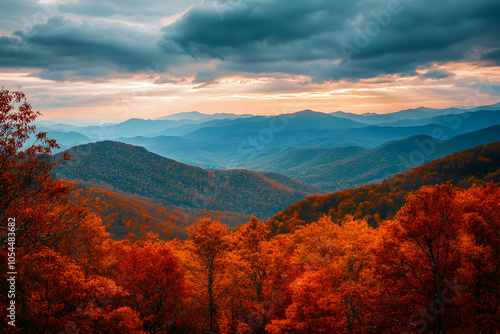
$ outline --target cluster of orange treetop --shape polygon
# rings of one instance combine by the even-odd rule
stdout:
[[[492,183],[463,189],[447,184],[423,187],[406,197],[406,202],[393,219],[382,221],[376,229],[365,220],[346,216],[340,223],[325,216],[290,233],[272,233],[269,225],[254,218],[244,225],[230,230],[216,219],[202,218],[187,229],[188,239],[164,241],[151,232],[142,241],[112,240],[98,215],[68,200],[70,186],[50,176],[53,163],[50,152],[57,144],[40,134],[35,144],[26,148],[25,142],[35,130],[30,124],[37,116],[21,93],[2,90],[0,94],[0,229],[1,301],[6,306],[7,218],[16,219],[16,327],[7,323],[6,308],[2,307],[2,332],[11,333],[408,333],[497,333],[500,321],[500,189]]]

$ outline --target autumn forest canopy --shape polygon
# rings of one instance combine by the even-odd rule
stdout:
[[[273,173],[240,169],[210,170],[181,163],[130,144],[107,141],[83,145],[55,154],[61,146],[45,132],[37,131],[34,123],[40,112],[35,112],[21,91],[0,90],[0,216],[2,332],[9,333],[495,333],[500,332],[500,142],[493,140],[498,129],[476,130],[438,141],[429,136],[412,138],[439,147],[420,166],[398,173],[388,154],[384,170],[367,169],[360,161],[374,161],[404,142],[395,140],[374,150],[349,147],[316,151],[316,167],[332,163],[329,175],[319,175],[315,182],[298,181],[275,171],[286,167],[297,152],[275,157],[264,164],[277,166]],[[379,182],[328,193],[326,189],[338,179],[338,184],[356,184],[366,177]],[[11,295],[13,274],[4,269],[15,263],[15,294]],[[294,161],[294,169],[311,163],[311,159]],[[355,177],[338,174],[344,164]],[[15,303],[14,317],[6,306]],[[466,147],[479,138],[486,142]]]

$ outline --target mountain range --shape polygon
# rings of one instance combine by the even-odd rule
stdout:
[[[208,115],[196,112],[181,113],[154,119],[130,119],[120,123],[88,126],[76,126],[68,124],[38,124],[38,130],[48,132],[48,137],[57,139],[62,151],[75,146],[105,140],[112,140],[143,147],[152,152],[183,163],[211,170],[242,169],[282,173],[291,177],[300,177],[293,169],[298,169],[299,163],[289,171],[280,167],[280,160],[300,159],[301,154],[319,153],[320,148],[331,149],[355,146],[365,149],[378,148],[392,141],[405,139],[417,135],[423,135],[446,139],[500,124],[500,104],[467,109],[451,108],[445,109],[417,108],[386,114],[369,114],[357,115],[340,112],[329,114],[307,110],[294,113],[272,116],[239,115],[227,113]],[[353,180],[349,182],[326,182],[313,179],[315,174],[311,174],[312,179],[308,180],[304,174],[301,180],[317,185],[329,191],[342,187],[379,180],[377,178]],[[336,156],[333,149],[331,159]],[[340,163],[339,159],[329,163]],[[421,162],[430,161],[434,156]],[[312,167],[320,168],[321,164]]]
[[[404,120],[414,120],[425,119],[447,115],[459,115],[463,113],[481,110],[500,110],[500,102],[492,105],[471,107],[472,108],[464,108],[463,106],[450,108],[438,109],[430,108],[421,106],[417,108],[403,110],[396,112],[383,114],[369,113],[365,113],[361,115],[339,111],[330,113],[335,116],[345,118],[364,123],[373,125],[376,124],[382,124],[393,123]]]

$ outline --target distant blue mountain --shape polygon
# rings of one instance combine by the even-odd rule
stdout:
[[[241,115],[229,113],[224,113],[206,114],[195,111],[185,112],[177,113],[157,118],[157,120],[189,120],[202,122],[219,119],[229,119],[248,118],[254,116],[250,114],[243,114]]]
[[[184,163],[210,169],[247,168],[257,168],[284,154],[297,150],[311,148],[333,148],[355,146],[367,149],[378,147],[394,140],[400,140],[417,135],[425,135],[433,137],[448,138],[500,124],[500,111],[495,110],[500,104],[479,108],[465,109],[434,109],[422,107],[384,115],[368,113],[359,116],[337,111],[334,115],[308,110],[275,116],[260,116],[225,114],[207,115],[197,112],[181,113],[164,117],[156,120],[132,119],[112,125],[79,127],[57,124],[40,126],[41,130],[55,133],[62,148],[68,148],[79,144],[104,140],[115,140],[144,147],[153,152]]]
[[[387,124],[405,120],[415,120],[428,119],[449,114],[458,115],[468,112],[472,112],[480,110],[500,110],[500,102],[495,104],[487,106],[480,106],[472,108],[455,107],[440,109],[436,109],[424,107],[420,107],[412,109],[402,110],[397,112],[384,114],[368,113],[362,114],[360,115],[339,111],[331,113],[331,115],[369,124],[373,125],[378,124]],[[411,125],[421,125],[425,124],[436,123],[435,121],[428,121],[428,123],[422,122]]]

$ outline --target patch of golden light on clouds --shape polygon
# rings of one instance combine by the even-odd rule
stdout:
[[[31,72],[8,72],[0,71],[0,81],[4,82],[7,81],[14,81],[18,83],[25,82],[33,83],[36,82],[45,82],[45,80],[34,77],[30,77]]]
[[[168,26],[174,23],[184,16],[194,5],[190,5],[184,12],[172,15],[167,17],[162,20],[162,24],[165,26]]]

